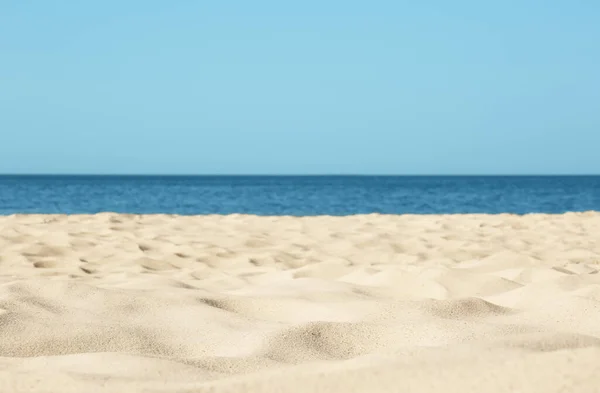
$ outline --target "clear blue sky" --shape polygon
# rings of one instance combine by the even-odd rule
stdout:
[[[591,0],[433,1],[272,0],[236,1],[14,1],[0,1],[0,173],[315,174],[553,174],[600,173],[600,2]]]

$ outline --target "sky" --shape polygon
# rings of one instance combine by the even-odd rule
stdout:
[[[386,0],[221,1],[26,1],[0,1],[0,174],[375,174],[394,175],[463,174],[600,174],[600,2],[591,0],[419,1]]]

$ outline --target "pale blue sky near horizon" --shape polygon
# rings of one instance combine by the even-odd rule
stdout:
[[[301,2],[264,1],[115,1],[90,2],[60,0],[44,2],[5,1],[0,4],[0,173],[126,174],[600,174],[600,3],[591,1],[399,1],[306,0]]]

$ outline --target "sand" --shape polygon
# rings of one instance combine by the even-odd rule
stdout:
[[[600,212],[557,215],[493,215],[302,217],[123,215],[19,215],[0,217],[0,392],[422,392],[600,392]]]

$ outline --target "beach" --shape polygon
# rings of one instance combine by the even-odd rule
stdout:
[[[576,392],[600,392],[600,212],[558,214],[381,215],[293,217],[289,216],[217,215],[193,216],[101,213],[94,215],[13,215],[0,217],[0,391],[5,392],[322,392]]]

